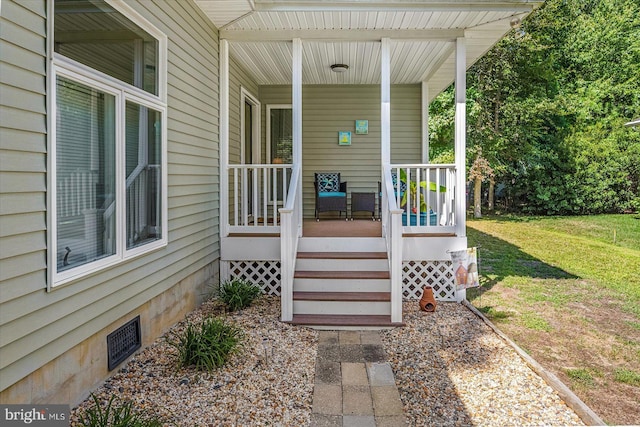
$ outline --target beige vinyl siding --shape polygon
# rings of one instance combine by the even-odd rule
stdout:
[[[44,2],[30,2],[19,4],[13,1],[3,1],[0,19],[0,302],[10,301],[36,291],[41,291],[45,288],[46,250],[46,185],[45,181],[46,163],[46,116],[45,112],[46,96],[46,55],[44,39],[46,35],[46,8]],[[0,310],[0,322],[4,315],[4,306]],[[1,340],[4,333],[0,333]]]
[[[6,185],[2,184],[0,243],[3,251],[0,267],[1,286],[0,331],[0,391],[173,286],[180,281],[219,259],[218,183],[219,157],[218,122],[218,37],[216,28],[191,1],[128,1],[130,5],[168,36],[168,246],[55,289],[46,293],[45,168],[46,139],[45,134],[45,0],[28,1],[28,8],[5,0],[2,7],[2,83],[11,86],[8,102],[23,103],[19,111],[10,116],[2,114],[2,173],[25,175],[21,182],[14,176],[7,177],[19,187],[7,195]],[[23,55],[5,55],[4,47],[7,43],[26,51]],[[16,22],[29,24],[18,41],[13,39]],[[16,99],[17,89],[36,93],[39,97],[26,96]],[[39,84],[32,86],[34,70],[39,76]],[[35,53],[40,56],[39,68],[33,66]],[[5,165],[5,154],[12,156],[12,165]],[[15,83],[22,81],[30,83],[25,88]],[[33,27],[37,20],[39,31],[33,34]],[[13,120],[25,114],[29,120]],[[18,62],[23,58],[29,64],[3,62]],[[25,20],[25,13],[33,16]],[[7,167],[19,169],[6,171]]]
[[[315,204],[313,181],[315,172],[330,171],[340,172],[342,180],[348,183],[348,201],[350,205],[350,192],[377,192],[381,172],[380,123],[380,87],[376,85],[312,85],[303,87],[303,183],[304,217],[313,217]],[[419,85],[394,85],[391,89],[392,110],[391,115],[391,155],[392,163],[419,163],[421,159],[420,141],[421,137],[421,89]],[[268,104],[291,104],[291,86],[260,86],[260,97],[264,107]],[[355,135],[355,123],[357,119],[369,120],[368,135]],[[350,146],[338,146],[338,131],[348,131],[352,133]]]

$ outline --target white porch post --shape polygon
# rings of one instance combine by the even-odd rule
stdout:
[[[423,81],[421,86],[422,90],[421,92],[422,98],[421,107],[422,105],[422,118],[422,158],[421,163],[425,164],[430,162],[429,155],[429,131],[428,127],[429,113],[429,100],[428,83],[425,81]]]
[[[455,153],[456,175],[456,235],[459,237],[464,237],[466,242],[466,165],[465,161],[466,155],[466,47],[464,38],[456,38],[456,60],[455,93],[456,104],[455,115]],[[459,303],[466,298],[466,290],[456,291],[456,299]]]
[[[382,164],[390,164],[390,38],[382,38],[381,42],[381,151],[381,156]]]
[[[391,163],[390,144],[390,76],[391,72],[390,67],[390,38],[382,38],[381,43],[381,153],[382,166],[387,165]],[[391,322],[397,323],[402,322],[402,236],[392,232],[387,234],[387,238],[392,238],[392,257],[390,261],[391,297]],[[400,215],[392,215],[392,223],[387,225],[393,230],[401,230],[400,219]],[[386,206],[387,201],[383,200]]]
[[[220,90],[220,158],[219,162],[220,180],[220,229],[221,237],[227,236],[229,228],[229,195],[228,186],[229,132],[229,48],[227,40],[221,38],[219,52],[220,74],[219,82]]]
[[[285,208],[281,209],[281,260],[281,321],[291,321],[293,317],[293,280],[298,237],[300,237],[302,228],[302,172],[301,168],[302,158],[302,44],[301,39],[297,38],[293,40],[292,67],[292,102],[293,136],[292,154],[293,168],[290,186],[295,188],[295,206],[290,205],[287,201]],[[295,214],[297,218],[293,218]]]
[[[465,161],[466,155],[466,47],[464,38],[456,38],[456,60],[455,93],[456,104],[455,111],[455,147],[456,183],[456,235],[460,237],[466,237],[466,199],[465,195],[466,183]]]
[[[300,179],[298,183],[298,193],[295,198],[300,205],[299,214],[299,224],[302,224],[303,217],[302,200],[302,121],[302,41],[299,37],[293,40],[293,54],[292,77],[292,94],[293,136],[293,145],[292,150],[293,164],[300,168]]]

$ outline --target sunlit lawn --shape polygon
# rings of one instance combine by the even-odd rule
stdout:
[[[513,216],[497,217],[468,222],[469,229],[468,234],[470,245],[480,246],[480,257],[485,259],[490,270],[488,276],[529,276],[532,272],[535,277],[545,276],[545,270],[557,269],[576,277],[593,280],[600,286],[616,293],[624,300],[626,309],[640,316],[640,215],[599,215],[574,217],[517,217]],[[513,247],[500,244],[499,240],[510,243]],[[490,235],[495,239],[484,239],[483,235]],[[527,258],[532,258],[527,266]]]
[[[481,288],[468,290],[467,298],[522,347],[569,386],[609,424],[640,424],[640,302],[640,215],[602,215],[577,217],[537,217],[495,216],[466,222],[469,245],[478,247]]]

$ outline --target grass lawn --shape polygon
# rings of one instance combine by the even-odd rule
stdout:
[[[607,422],[615,424],[640,424],[640,217],[632,215],[602,215],[578,217],[535,217],[501,216],[467,221],[469,246],[479,246],[481,289],[468,291],[469,300],[545,367],[553,372]]]

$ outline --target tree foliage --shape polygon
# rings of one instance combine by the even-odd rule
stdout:
[[[640,3],[636,0],[548,0],[522,23],[522,31],[512,31],[468,71],[467,115],[467,139],[469,167],[479,147],[493,169],[507,207],[527,212],[550,214],[577,214],[621,212],[640,207],[640,129],[625,127],[625,123],[640,116]],[[453,126],[453,87],[432,101],[430,114],[431,152],[433,157],[452,156]]]

